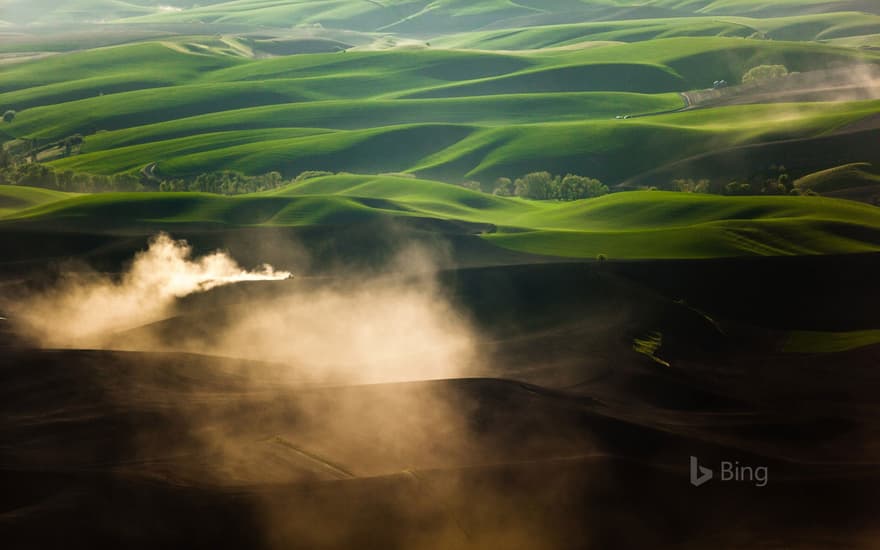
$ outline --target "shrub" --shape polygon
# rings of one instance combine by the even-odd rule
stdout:
[[[553,198],[552,188],[554,179],[552,175],[548,172],[534,172],[517,179],[515,183],[515,192],[517,196],[538,200],[545,200]]]
[[[557,193],[557,198],[561,200],[574,200],[597,197],[609,193],[609,188],[599,180],[592,178],[570,174],[563,178],[558,186]]]
[[[495,180],[493,194],[500,196],[513,196],[515,192],[514,184],[510,178],[505,177],[501,177]]]
[[[788,69],[783,65],[760,65],[750,69],[743,75],[742,80],[743,84],[756,83],[760,83],[784,77],[789,74]]]
[[[709,179],[701,179],[696,181],[689,178],[687,179],[677,179],[672,182],[673,189],[681,192],[698,193],[709,193],[711,185]]]
[[[470,180],[472,181],[466,181],[461,184],[461,186],[467,189],[473,190],[476,191],[481,191],[481,186],[480,182]]]
[[[129,174],[100,175],[67,171],[56,171],[49,166],[38,163],[22,163],[16,165],[7,158],[5,166],[0,162],[0,183],[55,189],[72,192],[144,191],[149,189],[163,191],[195,191],[226,194],[241,194],[275,189],[289,183],[277,172],[254,176],[228,171],[206,173],[184,179],[164,179],[157,185],[156,181]],[[0,161],[5,157],[0,154]]]

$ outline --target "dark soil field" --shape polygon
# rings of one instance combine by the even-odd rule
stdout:
[[[449,270],[439,274],[440,285],[476,328],[480,362],[455,378],[361,384],[322,383],[291,377],[289,365],[174,351],[120,351],[148,330],[168,349],[183,347],[182,333],[206,350],[214,349],[219,329],[194,332],[186,327],[227,322],[240,303],[256,308],[282,296],[315,293],[332,275],[283,282],[243,283],[181,300],[174,315],[156,324],[117,334],[107,350],[35,349],[7,329],[0,367],[2,379],[0,458],[4,486],[0,524],[5,548],[188,547],[315,548],[871,548],[878,535],[875,506],[880,487],[876,364],[880,345],[826,353],[784,352],[780,344],[787,330],[841,331],[871,328],[877,305],[870,290],[880,270],[877,256],[722,261],[543,264]],[[720,461],[766,468],[766,482],[719,479]],[[716,470],[716,478],[700,488],[689,483],[690,456]]]

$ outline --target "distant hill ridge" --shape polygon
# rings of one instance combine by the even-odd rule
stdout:
[[[148,0],[131,0],[125,3],[108,0],[63,2],[56,0],[4,0],[0,5],[0,19],[14,23],[51,22],[109,22],[121,20],[136,22],[169,22],[230,23],[282,27],[305,24],[319,24],[326,27],[370,31],[386,31],[402,33],[442,33],[467,31],[485,28],[507,28],[586,21],[702,16],[743,15],[758,17],[770,17],[851,11],[880,14],[880,5],[872,0],[778,0],[771,2],[760,0],[700,0],[685,2],[678,0],[524,0],[515,3],[502,0],[465,1],[459,0],[328,0],[320,2],[309,0],[238,0],[231,2],[219,2],[215,0],[169,0],[159,3]]]

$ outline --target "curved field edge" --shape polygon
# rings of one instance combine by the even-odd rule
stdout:
[[[108,143],[98,138],[84,153],[50,162],[53,167],[102,174],[133,172],[155,161],[163,175],[179,176],[226,168],[254,174],[277,170],[290,177],[308,170],[347,171],[359,173],[386,172],[411,172],[424,177],[452,180],[463,178],[484,180],[542,170],[587,174],[614,185],[676,160],[718,149],[793,137],[809,137],[824,134],[877,113],[880,102],[871,100],[832,105],[817,103],[734,106],[615,121],[610,115],[573,121],[528,122],[528,116],[507,126],[467,125],[454,117],[436,117],[436,122],[373,126],[369,122],[356,129],[333,129],[331,119],[347,120],[348,107],[318,105],[308,107],[262,108],[265,128],[235,129],[256,123],[243,121],[248,110],[143,127],[140,137],[128,130],[113,133],[120,141],[115,148],[93,150]],[[399,103],[387,111],[369,103],[357,116],[387,115],[371,122],[386,124],[412,120],[409,106]],[[287,120],[290,127],[272,128],[291,113],[316,112],[325,107],[328,118]],[[515,97],[508,110],[514,111],[516,105],[534,106],[539,98]],[[155,132],[156,141],[137,144]],[[631,151],[638,146],[644,153],[634,158]],[[187,136],[189,128],[201,133]],[[449,108],[468,104],[455,102]]]
[[[73,196],[73,194],[41,188],[0,185],[0,218],[25,210],[42,205],[60,201]]]
[[[621,192],[595,199],[570,202],[534,201],[488,195],[444,183],[406,177],[351,175],[337,175],[309,179],[272,192],[233,197],[200,193],[109,193],[77,196],[53,195],[51,201],[0,214],[0,227],[25,226],[108,232],[130,228],[169,229],[193,224],[208,227],[272,226],[276,227],[345,226],[377,219],[453,221],[467,222],[470,233],[498,247],[521,252],[568,258],[667,259],[860,253],[880,251],[880,209],[844,200],[816,197],[726,197],[654,191]],[[8,195],[8,186],[0,187],[0,196]]]

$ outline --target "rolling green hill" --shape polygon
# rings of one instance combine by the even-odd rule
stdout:
[[[768,18],[740,17],[727,16],[637,19],[531,26],[513,30],[509,29],[481,31],[449,35],[434,41],[435,45],[454,48],[494,50],[525,50],[555,48],[573,49],[604,41],[625,42],[641,42],[656,39],[680,37],[712,37],[769,38],[774,40],[807,41],[852,38],[875,32],[880,22],[880,16],[856,12],[840,12]]]
[[[811,190],[821,194],[836,192],[855,187],[872,186],[880,185],[880,176],[872,165],[868,163],[853,163],[825,170],[802,177],[795,182],[796,187],[806,190]]]
[[[679,0],[557,0],[508,2],[501,0],[490,0],[477,3],[458,0],[391,0],[383,2],[359,2],[355,0],[335,0],[316,4],[305,0],[289,2],[258,0],[240,0],[224,3],[135,17],[129,21],[228,23],[275,26],[303,23],[361,30],[383,30],[401,33],[438,33],[477,29],[486,26],[509,28],[570,20],[597,20],[630,19],[703,15],[744,15],[766,17],[847,11],[880,12],[876,4],[868,0],[783,0],[769,4],[760,0],[694,0],[683,2]]]
[[[874,203],[873,173],[840,164],[877,162],[870,148],[880,107],[880,52],[873,48],[880,33],[880,8],[871,0],[547,0],[465,0],[300,0],[170,1],[160,6],[145,0],[71,2],[0,0],[6,40],[0,47],[0,112],[15,111],[0,127],[0,140],[20,164],[36,159],[57,170],[106,175],[132,174],[148,188],[158,189],[159,181],[227,170],[255,175],[278,171],[288,179],[309,170],[401,176],[334,176],[308,179],[277,191],[237,197],[191,194],[109,194],[73,197],[15,189],[3,192],[3,225],[108,231],[196,224],[200,227],[337,227],[373,220],[395,220],[437,228],[459,223],[488,246],[561,257],[676,258],[864,252],[876,249],[877,221],[871,207],[815,197],[724,197],[635,192],[572,203],[534,202],[482,194],[447,183],[488,182],[531,172],[576,173],[633,188],[668,187],[675,178],[710,178],[715,190],[736,179],[760,178],[768,168],[783,165],[792,180],[813,173],[800,187],[834,187],[829,193]],[[779,65],[801,75],[724,95],[725,84],[739,84],[745,72],[759,65]],[[857,196],[839,195],[841,186],[860,190]],[[86,21],[80,29],[61,23],[63,19]]]
[[[44,203],[7,211],[0,219],[0,228],[59,228],[81,231],[116,231],[168,229],[196,226],[219,229],[241,227],[346,226],[379,219],[443,223],[450,220],[474,224],[471,229],[492,245],[520,252],[572,258],[594,258],[600,254],[613,258],[710,258],[755,255],[827,254],[880,251],[880,209],[847,201],[817,197],[723,197],[667,192],[630,192],[568,203],[497,197],[434,181],[392,176],[337,175],[312,178],[272,192],[232,197],[194,193],[109,193],[71,197],[53,194]],[[37,194],[37,190],[0,188],[6,196]]]
[[[747,68],[760,64],[784,64],[791,70],[808,71],[834,64],[876,63],[880,56],[869,52],[818,44],[715,37],[657,39],[574,50],[495,53],[428,48],[297,55],[257,59],[223,53],[219,45],[239,43],[227,38],[180,39],[87,50],[1,67],[0,104],[17,109],[17,117],[2,130],[11,136],[48,144],[74,134],[86,136],[79,155],[54,160],[55,167],[102,174],[133,172],[156,162],[159,174],[171,178],[227,168],[253,174],[278,170],[289,177],[310,169],[362,172],[409,172],[451,181],[467,179],[489,180],[536,170],[584,173],[615,184],[661,165],[719,148],[772,139],[815,136],[879,111],[876,102],[731,107],[673,114],[686,105],[678,93],[723,78],[734,80]],[[629,152],[636,146],[644,151],[635,160]]]
[[[371,172],[411,172],[454,180],[462,178],[485,180],[540,170],[589,174],[611,182],[623,180],[673,159],[763,139],[815,135],[860,119],[876,111],[880,103],[874,101],[830,106],[822,104],[754,105],[727,107],[710,111],[693,111],[625,120],[614,120],[611,113],[650,108],[637,96],[597,96],[586,94],[557,99],[538,96],[505,96],[490,100],[476,99],[400,102],[346,102],[250,109],[100,134],[94,142],[88,142],[83,154],[52,162],[57,168],[98,173],[135,172],[150,162],[157,162],[159,173],[169,176],[227,169],[257,174],[277,170],[290,177],[307,170]],[[581,102],[584,112],[595,112],[595,119],[573,122],[568,119],[568,106]],[[653,104],[658,107],[681,105],[675,97],[661,98]],[[473,126],[461,121],[485,116],[498,117]],[[638,158],[632,158],[632,148],[648,146]],[[202,128],[205,133],[186,137],[194,128]],[[531,123],[536,117],[557,122]],[[395,125],[373,127],[384,122]]]
[[[7,216],[42,205],[63,200],[72,196],[71,194],[50,190],[38,188],[0,185],[0,218]]]
[[[387,31],[406,34],[437,34],[478,30],[485,27],[500,28],[515,28],[575,21],[601,21],[736,15],[762,18],[855,11],[879,14],[880,10],[873,0],[780,0],[771,4],[758,0],[525,0],[513,3],[502,0],[485,0],[476,3],[459,0],[387,0],[372,2],[357,0],[329,0],[318,3],[310,0],[246,0],[195,2],[191,0],[170,0],[162,4],[141,0],[76,0],[72,2],[5,0],[0,4],[2,18],[14,24],[105,21],[160,25],[236,25],[240,27],[287,28],[298,25],[371,31]]]

